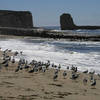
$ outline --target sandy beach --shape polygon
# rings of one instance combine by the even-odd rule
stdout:
[[[9,62],[9,64],[8,68],[5,68],[3,64],[1,64],[3,62],[2,57],[2,51],[0,51],[0,96],[0,100],[81,100],[99,100],[100,98],[100,78],[96,75],[94,75],[94,79],[95,78],[97,83],[95,87],[90,85],[90,75],[85,73],[77,72],[78,75],[79,73],[79,78],[78,78],[75,80],[70,79],[71,77],[71,73],[73,73],[69,70],[67,70],[67,75],[65,79],[64,80],[63,73],[65,71],[61,70],[59,71],[57,80],[54,81],[53,78],[55,70],[56,69],[51,68],[47,69],[45,73],[41,72],[28,73],[29,69],[28,70],[24,69],[17,72],[15,72],[15,70],[17,66],[17,62],[15,63]],[[83,84],[83,79],[86,78],[88,79],[88,82],[85,84]],[[8,55],[13,55],[13,53],[9,53]]]

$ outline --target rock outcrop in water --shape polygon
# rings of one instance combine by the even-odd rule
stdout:
[[[65,13],[61,15],[60,18],[60,22],[61,28],[62,30],[69,29],[71,30],[75,28],[76,26],[74,23],[72,18],[70,14],[65,14]]]
[[[33,27],[32,14],[28,11],[12,11],[4,10],[0,10],[0,27],[17,27],[28,28],[32,28]]]
[[[68,14],[65,13],[60,16],[60,20],[61,30],[70,30],[83,29],[100,29],[100,26],[79,26],[75,25],[73,19],[70,14],[66,13]]]

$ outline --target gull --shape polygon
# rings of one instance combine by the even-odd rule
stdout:
[[[86,85],[88,81],[85,77],[83,80],[84,85]]]
[[[82,72],[84,73],[88,73],[88,70],[84,71]]]
[[[60,72],[61,67],[60,63],[58,67],[58,68]]]
[[[72,75],[71,79],[77,79],[79,76],[79,74],[72,73]]]
[[[15,59],[13,55],[13,58],[11,62],[14,63],[15,63]]]
[[[65,71],[63,72],[64,80],[67,75],[67,72]]]
[[[58,74],[58,69],[56,69],[54,73],[54,74]]]
[[[53,78],[54,82],[58,77],[58,74],[54,74]]]
[[[92,87],[93,85],[95,89],[96,84],[96,80],[95,78],[91,84]]]
[[[69,66],[67,66],[67,70],[69,70]]]

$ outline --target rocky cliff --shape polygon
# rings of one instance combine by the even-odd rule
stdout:
[[[71,30],[75,28],[76,26],[74,23],[72,18],[70,14],[67,14],[65,13],[61,15],[60,18],[60,22],[61,28],[62,30],[69,29]]]
[[[100,29],[100,26],[79,26],[75,25],[73,19],[70,14],[66,13],[68,14],[65,13],[60,16],[60,20],[61,30],[69,30],[82,29]]]
[[[12,11],[4,10],[0,10],[0,27],[19,27],[28,28],[32,28],[33,27],[32,14],[28,11]]]

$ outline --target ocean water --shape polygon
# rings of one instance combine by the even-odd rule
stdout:
[[[46,26],[42,28],[53,30],[59,32],[68,32],[82,34],[87,34],[96,35],[100,35],[100,29],[92,30],[79,29],[77,30],[62,30],[61,31],[60,26]]]
[[[7,48],[12,50],[13,51],[19,51],[17,52],[23,51],[23,55],[22,57],[29,61],[29,62],[34,59],[34,60],[47,62],[48,59],[49,61],[50,59],[51,63],[55,63],[57,65],[61,64],[62,68],[62,69],[66,69],[67,66],[71,67],[73,65],[77,67],[79,71],[83,71],[87,69],[91,71],[91,70],[95,70],[97,72],[95,73],[100,73],[100,42],[93,42],[89,41],[83,42],[74,41],[58,40],[39,38],[35,39],[33,38],[13,39],[2,39],[1,37],[0,42],[0,46],[2,49],[3,50],[7,49]],[[21,57],[19,54],[17,58],[16,56],[16,60],[20,59]]]

